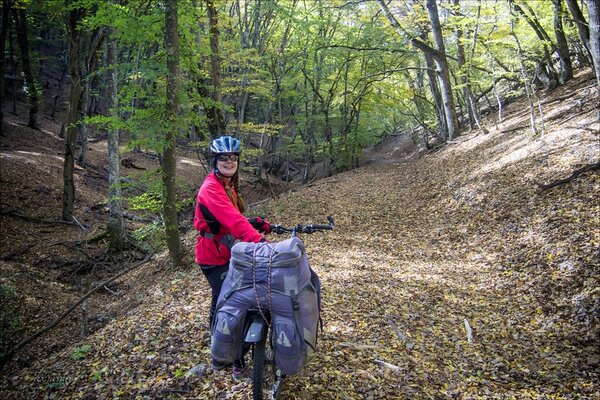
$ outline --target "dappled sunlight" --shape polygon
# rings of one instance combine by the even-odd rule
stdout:
[[[0,225],[0,359],[6,373],[0,376],[1,399],[190,399],[245,400],[253,398],[252,382],[239,382],[230,362],[244,359],[255,372],[264,361],[283,370],[284,361],[295,358],[304,369],[284,380],[279,400],[489,400],[600,399],[600,153],[597,80],[586,58],[581,18],[592,21],[593,2],[562,1],[183,1],[162,2],[83,1],[62,8],[57,1],[3,1],[10,24],[8,44],[19,44],[18,57],[6,49],[5,93],[0,159],[2,163]],[[284,226],[336,223],[316,234],[299,233],[310,265],[321,281],[308,273],[302,254],[264,252],[264,239],[238,261],[245,278],[229,276],[214,321],[208,316],[218,275],[224,280],[230,237],[260,239],[244,219],[258,216]],[[230,179],[221,176],[220,198],[200,209],[194,199],[218,152],[240,153],[237,174]],[[257,343],[244,345],[246,329],[256,322],[255,304],[266,325],[265,353]],[[196,266],[195,247],[202,235],[224,269]],[[243,145],[238,149],[209,145],[219,135],[234,135]],[[209,225],[209,232],[197,232],[194,214]],[[233,349],[220,363],[216,361],[223,342]],[[288,233],[264,236],[271,243],[290,238]]]
[[[596,162],[598,157],[598,144],[596,139],[589,133],[584,133],[574,130],[558,130],[534,139],[528,135],[524,135],[514,138],[508,143],[497,146],[491,153],[498,153],[497,157],[490,157],[488,163],[482,166],[480,170],[472,176],[476,177],[481,176],[503,169],[509,165],[514,165],[531,158],[538,159],[543,162],[550,158],[554,161],[554,169],[567,170],[563,173],[569,173],[572,167],[568,164],[572,161],[574,156],[586,163]],[[573,145],[574,141],[579,142],[584,146],[580,146],[577,154],[571,154],[553,155],[552,152],[557,146],[564,146]],[[527,171],[534,177],[540,174],[533,171]]]
[[[589,239],[591,235],[589,192],[574,189],[565,197],[535,196],[525,176],[538,165],[532,154],[542,154],[542,143],[528,143],[529,137],[506,137],[489,148],[474,146],[459,159],[444,153],[403,167],[387,165],[385,171],[364,169],[323,180],[269,204],[267,214],[272,221],[290,225],[301,222],[321,223],[331,213],[337,224],[333,232],[302,236],[312,268],[321,276],[323,330],[318,333],[318,352],[302,373],[285,381],[284,397],[307,392],[307,398],[317,398],[328,390],[324,398],[360,399],[373,392],[384,393],[380,398],[412,397],[447,397],[448,393],[480,393],[478,384],[490,393],[525,393],[530,384],[532,396],[543,392],[547,384],[559,389],[566,378],[571,384],[596,390],[591,371],[594,361],[585,354],[592,351],[573,342],[582,324],[561,315],[568,307],[578,307],[584,322],[593,287],[586,287],[564,300],[550,292],[573,280],[593,262]],[[179,378],[196,365],[211,366],[210,342],[204,338],[211,291],[196,268],[165,280],[154,289],[134,313],[116,320],[89,339],[90,353],[73,368],[76,387],[120,381],[112,395],[177,387],[185,381]],[[236,388],[231,398],[247,398],[249,386],[232,383],[229,370],[215,371],[207,367],[205,375],[184,380],[209,398]],[[550,136],[546,145],[554,149],[552,159],[585,156],[586,142]],[[101,375],[102,383],[87,383],[86,376]],[[484,172],[473,173],[483,162],[492,157]],[[96,365],[109,364],[114,373],[102,372]],[[46,367],[51,374],[61,370],[53,364]],[[526,173],[508,173],[517,165]],[[73,348],[63,355],[70,360]],[[127,372],[135,364],[136,375]]]
[[[0,157],[8,160],[23,161],[27,163],[40,163],[44,160],[58,161],[62,167],[63,157],[58,156],[54,155],[48,155],[47,153],[43,153],[27,151],[14,151],[10,152],[0,151]]]
[[[325,326],[324,331],[326,333],[343,336],[346,335],[350,335],[354,333],[354,329],[347,322],[341,321],[334,321],[329,323]]]
[[[178,157],[177,162],[181,165],[188,165],[192,167],[198,167],[202,166],[202,163],[198,160],[193,160],[188,158]]]
[[[41,128],[40,131],[46,135],[48,135],[59,141],[63,141],[64,139],[54,132],[47,129]]]

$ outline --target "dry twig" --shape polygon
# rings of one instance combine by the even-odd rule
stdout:
[[[16,345],[0,357],[0,369],[5,366],[8,361],[20,350],[28,344],[55,327],[66,317],[78,307],[82,303],[88,299],[91,295],[99,289],[121,277],[149,261],[151,257],[148,257],[143,260],[129,267],[105,281],[101,283],[89,291],[74,304],[50,324],[41,329]]]

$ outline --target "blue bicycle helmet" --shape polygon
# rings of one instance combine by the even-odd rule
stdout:
[[[239,155],[241,151],[241,145],[239,140],[230,136],[221,136],[221,137],[214,139],[211,144],[210,148],[211,158],[217,155],[226,153],[231,154],[235,154]]]

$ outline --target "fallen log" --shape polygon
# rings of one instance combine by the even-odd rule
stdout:
[[[600,170],[600,162],[594,164],[590,164],[578,169],[572,173],[569,177],[552,182],[548,184],[538,183],[537,184],[539,188],[540,193],[550,189],[557,186],[568,183],[576,179],[581,175],[589,171]]]

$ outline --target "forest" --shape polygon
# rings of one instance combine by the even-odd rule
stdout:
[[[334,232],[304,238],[310,261],[323,280],[324,326],[316,358],[302,373],[286,380],[281,399],[491,398],[600,399],[600,206],[597,200],[600,190],[600,2],[589,0],[41,0],[2,0],[0,87],[0,390],[11,398],[248,398],[248,384],[232,382],[225,372],[211,369],[207,318],[210,290],[194,262],[193,208],[198,187],[211,168],[207,148],[213,138],[232,135],[243,143],[241,186],[251,213],[279,223],[324,223],[328,214],[337,218]]]

